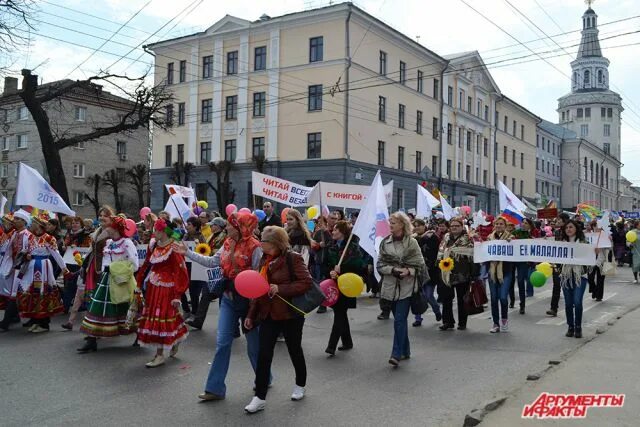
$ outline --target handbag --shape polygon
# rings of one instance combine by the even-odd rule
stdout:
[[[475,306],[481,306],[488,303],[488,298],[486,294],[486,291],[483,280],[475,280],[471,285],[470,289],[473,299]]]
[[[223,294],[227,287],[228,280],[224,276],[222,267],[215,267],[207,270],[208,279],[207,284],[208,290],[210,295],[214,297],[219,297]]]
[[[291,303],[296,308],[294,311],[296,315],[303,316],[311,312],[321,305],[325,301],[326,297],[319,285],[315,280],[312,280],[312,284],[309,290],[306,291],[303,295],[297,296],[292,298]],[[293,283],[295,279],[295,273],[293,269],[293,262],[291,256],[291,252],[288,252],[286,256],[286,261],[289,273],[290,279]]]
[[[414,286],[414,291],[411,297],[410,302],[411,313],[415,315],[422,315],[427,311],[428,307],[428,301],[425,293],[422,288],[415,289]],[[416,280],[417,283],[417,277]]]
[[[474,281],[469,287],[463,298],[464,308],[467,315],[473,315],[481,313],[484,311],[483,304],[487,302],[486,291],[485,293],[483,284],[479,281]]]
[[[601,270],[601,274],[605,276],[612,276],[616,275],[617,271],[616,265],[614,262],[610,262],[606,261],[608,262],[604,262],[600,270]]]

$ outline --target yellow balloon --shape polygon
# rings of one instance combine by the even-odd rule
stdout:
[[[628,231],[626,234],[626,240],[631,243],[634,243],[638,238],[636,232],[632,231]]]
[[[544,274],[547,279],[551,276],[552,276],[553,270],[551,264],[547,262],[539,263],[536,267],[536,271],[540,272]]]
[[[364,284],[363,280],[359,275],[352,273],[346,273],[338,276],[338,288],[345,296],[350,297],[355,297],[359,296],[362,292],[364,288]]]
[[[318,212],[318,208],[314,206],[311,207],[307,209],[307,218],[309,219],[313,219],[317,216]]]

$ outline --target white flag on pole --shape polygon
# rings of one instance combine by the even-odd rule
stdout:
[[[432,195],[429,191],[419,184],[417,184],[417,197],[416,216],[419,218],[430,218],[432,215],[432,209],[438,205],[440,201]]]
[[[0,195],[0,216],[4,216],[5,212],[5,207],[7,202],[8,202],[7,198],[3,195]]]
[[[378,171],[368,192],[366,201],[353,228],[353,234],[360,238],[359,243],[360,247],[373,257],[374,269],[374,273],[377,279],[381,280],[375,266],[377,261],[380,242],[390,234],[389,222],[389,216],[384,189],[379,171]]]
[[[452,218],[456,216],[454,210],[451,206],[441,194],[440,197],[440,202],[442,206],[442,210],[445,220],[449,221]]]
[[[19,163],[18,183],[15,198],[15,205],[20,206],[31,206],[36,208],[67,215],[75,216],[75,212],[71,210],[62,198],[40,174],[34,169],[23,163]]]
[[[177,218],[181,218],[185,223],[189,217],[193,216],[191,209],[187,205],[182,197],[178,194],[172,194],[169,198],[164,210],[169,213],[172,219]]]
[[[516,196],[513,193],[505,184],[498,180],[499,199],[500,211],[508,210],[515,211],[519,213],[523,213],[527,210],[527,206]]]

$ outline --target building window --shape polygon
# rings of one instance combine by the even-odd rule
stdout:
[[[228,120],[233,120],[237,119],[237,106],[238,98],[237,94],[232,96],[227,96],[226,98],[226,102],[225,119]]]
[[[466,182],[470,182],[471,174],[471,169],[470,165],[466,165],[465,170],[465,180]]]
[[[515,138],[516,136],[516,132],[517,124],[516,120],[513,120],[512,127],[512,134]]]
[[[516,167],[516,150],[514,150],[516,149],[512,150],[512,166]]]
[[[438,79],[434,79],[433,82],[433,97],[436,101],[437,100],[439,99],[439,95],[440,87],[439,89],[440,82]],[[420,79],[422,78],[420,74]]]
[[[591,116],[591,109],[590,107],[586,107],[584,111],[585,115],[585,118],[590,118]]]
[[[515,178],[512,178],[511,187],[512,192],[516,192],[515,186],[516,180]]]
[[[201,142],[200,147],[200,163],[201,165],[205,165],[211,162],[211,142]]]
[[[461,110],[463,109],[465,94],[464,90],[460,90],[459,95],[459,96],[458,108]]]
[[[521,135],[520,139],[524,140],[524,138],[525,126],[523,125],[521,125]]]
[[[606,108],[602,107],[601,110],[601,118],[605,118],[606,116]]]
[[[418,134],[422,134],[422,128],[423,120],[422,122],[423,115],[422,111],[418,110],[417,112],[416,121],[416,131]]]
[[[448,86],[447,97],[447,103],[449,106],[453,106],[453,88],[452,86]]]
[[[545,172],[545,161],[543,160],[542,159],[541,164],[542,172]]]
[[[521,153],[520,156],[520,161],[521,169],[524,169],[524,153]]]
[[[461,163],[459,161],[457,164],[457,179],[460,180],[461,178],[462,171],[461,167]]]
[[[488,157],[488,138],[484,138],[483,143],[483,155],[484,157]]]
[[[178,125],[184,125],[185,123],[185,103],[178,103]]]
[[[175,63],[171,62],[167,64],[167,75],[166,82],[167,80],[167,85],[170,85],[174,83],[174,64]]]
[[[422,152],[420,151],[416,151],[416,173],[420,173],[422,169]]]
[[[610,154],[610,143],[604,143],[603,146],[603,150],[605,154]]]
[[[80,163],[74,163],[73,166],[73,177],[76,178],[84,178],[85,176],[85,165]]]
[[[116,154],[120,156],[126,155],[127,153],[127,145],[126,141],[117,141],[116,144]]]
[[[309,133],[307,140],[307,158],[312,159],[321,158],[321,135],[320,131],[315,133]]]
[[[87,109],[86,107],[75,107],[74,118],[75,116],[75,121],[84,122],[86,121],[86,117]]]
[[[419,70],[417,72],[417,91],[421,93],[423,93],[423,72]]]
[[[607,118],[612,118],[612,108],[607,108]]]
[[[463,134],[464,132],[462,127],[459,127],[458,130],[458,147],[461,148],[463,147],[463,138],[464,138]]]
[[[584,74],[583,83],[585,87],[589,87],[590,85],[590,72],[589,70],[585,70]]]
[[[561,112],[561,118],[562,116],[561,121],[564,122],[565,122],[565,112],[563,112],[565,111]]]
[[[447,178],[451,179],[452,169],[452,160],[447,160],[446,165],[446,170]]]
[[[472,98],[473,97],[469,96],[467,98],[467,112],[472,113]]]
[[[266,70],[267,50],[266,46],[262,46],[254,48],[254,71]]]
[[[398,168],[400,170],[404,170],[404,158],[405,148],[401,146],[399,147],[398,148],[398,160],[397,158]]]
[[[316,62],[323,61],[323,36],[316,37],[310,38],[309,49],[309,62]]]
[[[207,197],[208,189],[208,184],[206,183],[197,183],[195,186],[195,192],[197,200],[208,200],[208,195]]]
[[[432,156],[432,163],[431,168],[432,172],[432,176],[437,176],[438,162],[438,156]]]
[[[9,165],[5,163],[5,164],[0,165],[0,178],[7,178],[8,176]]]
[[[604,135],[605,137],[609,137],[610,135],[610,125],[608,124],[604,124]]]
[[[479,169],[480,168],[476,167],[475,172],[475,184],[479,184],[480,180],[480,176]]]
[[[7,151],[9,150],[9,146],[7,137],[2,137],[1,142],[1,147],[0,147],[2,151]]]
[[[184,164],[184,144],[178,144],[177,147],[177,162],[180,164]]]
[[[508,149],[506,145],[504,148],[503,146],[504,150],[504,154],[503,152],[504,156],[503,156],[504,158],[504,162],[505,164],[508,163]]]
[[[28,138],[27,134],[21,134],[17,135],[17,148],[20,149],[26,149],[28,145]]]
[[[399,210],[404,208],[404,189],[398,187],[396,195],[397,201],[396,199],[397,209]]]
[[[385,143],[386,142],[378,140],[378,165],[383,167],[385,163],[384,158],[385,160]]]
[[[467,131],[466,134],[466,150],[468,151],[472,151],[472,133],[471,131]]]
[[[252,139],[252,154],[253,158],[264,158],[265,154],[265,138],[263,137],[256,137]]]
[[[585,137],[588,136],[588,124],[582,124],[580,127],[580,135],[581,137]]]
[[[170,104],[166,105],[165,110],[166,118],[165,116],[166,123],[168,126],[172,126],[173,124],[174,105],[173,104]]]
[[[212,77],[213,77],[213,56],[204,56],[203,59],[203,67],[202,76],[204,79],[208,79]]]
[[[212,99],[205,99],[200,103],[202,104],[201,109],[201,122],[204,123],[210,123],[212,120]]]
[[[476,136],[476,154],[479,155],[480,155],[481,145],[482,136],[479,134],[477,135]]]
[[[451,145],[453,144],[452,137],[452,125],[453,124],[449,123],[447,125],[447,142],[450,146]]]
[[[488,185],[487,178],[488,180],[488,174],[487,170],[483,170],[483,176],[482,181],[483,179],[483,185],[486,186]]]
[[[179,82],[181,83],[186,81],[186,60],[181,60],[179,63]]]
[[[398,127],[400,128],[404,128],[405,126],[405,105],[401,104],[399,104],[398,115]]]
[[[385,76],[386,76],[387,72],[387,55],[385,52],[381,51],[379,53],[379,74]]]
[[[588,178],[588,161],[586,156],[585,155],[583,164],[584,172],[584,180],[586,181]]]
[[[165,167],[171,167],[172,165],[172,146],[170,145],[166,145],[165,148]]]
[[[399,80],[400,84],[406,84],[406,63],[402,61],[400,61],[399,66]]]
[[[73,194],[73,203],[71,203],[75,206],[83,206],[84,204],[84,192],[76,191],[74,191]]]
[[[322,105],[323,85],[311,85],[308,89],[308,111],[322,111]]]
[[[583,118],[583,110],[582,108],[578,108],[577,111],[576,117],[579,118]]]
[[[432,123],[432,138],[437,140],[439,136],[439,127],[438,118],[434,117],[433,116]],[[420,132],[417,133],[422,133],[422,129],[420,127]],[[420,113],[420,117],[422,117],[422,113]]]
[[[235,138],[230,140],[225,140],[225,153],[224,160],[230,162],[235,162],[236,156],[236,142]]]
[[[520,180],[520,189],[519,193],[521,196],[524,192],[524,184],[523,180]]]
[[[379,121],[385,122],[386,120],[386,98],[382,96],[379,96],[378,115]]]
[[[266,92],[255,92],[253,96],[253,117],[265,117],[266,96]]]
[[[556,145],[554,141],[552,144],[552,153],[555,157],[556,153]]]
[[[505,115],[504,118],[504,127],[503,129],[505,133],[507,133],[508,125],[508,116]]]
[[[238,73],[238,51],[229,51],[231,52],[227,52],[227,70],[226,68],[227,75],[233,75]]]
[[[484,107],[484,120],[488,122],[489,120],[489,107],[490,106],[486,105]]]
[[[477,102],[477,116],[480,117],[481,117],[482,111],[481,112],[482,106],[482,102],[483,101],[479,100]]]

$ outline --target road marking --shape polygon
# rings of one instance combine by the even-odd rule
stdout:
[[[565,324],[566,320],[564,310],[558,310],[558,317],[553,317],[540,320],[535,324],[546,325],[552,325],[559,326]],[[587,312],[592,308],[597,306],[601,304],[601,302],[597,302],[594,300],[590,300],[590,305],[588,302],[587,304],[583,303],[583,313]],[[616,293],[612,293],[603,298],[603,302],[608,300],[618,294]]]
[[[611,306],[612,312],[604,312],[598,317],[589,321],[589,322],[585,323],[585,327],[595,327],[599,325],[605,324],[609,319],[615,317],[619,313],[622,306]]]
[[[525,303],[525,307],[532,305],[537,302],[545,300],[552,295],[552,289],[547,289],[547,290],[535,293],[533,297],[526,298]],[[489,316],[485,319],[492,319],[491,312],[491,308],[490,295],[488,295],[489,300],[488,305]],[[508,313],[512,313],[518,311],[519,313],[519,306],[517,309],[514,305],[514,308],[509,309]],[[516,305],[519,305],[519,298],[516,302]]]

